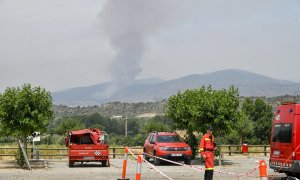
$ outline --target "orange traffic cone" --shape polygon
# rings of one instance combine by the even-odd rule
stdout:
[[[260,176],[260,180],[268,180],[267,170],[267,166],[265,161],[264,160],[260,160],[259,163]]]
[[[126,170],[127,164],[128,152],[128,148],[126,145],[125,150],[124,158],[123,162],[122,175],[122,179],[117,179],[120,180],[130,180],[125,178],[126,176]]]
[[[140,180],[141,176],[141,171],[142,159],[142,155],[138,155],[137,161],[136,176],[136,180]]]

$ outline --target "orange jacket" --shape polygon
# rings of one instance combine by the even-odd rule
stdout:
[[[205,151],[213,151],[215,147],[214,142],[214,137],[213,135],[209,136],[209,134],[205,134],[205,136],[204,134],[200,142],[200,146],[199,149],[202,156],[203,156]]]

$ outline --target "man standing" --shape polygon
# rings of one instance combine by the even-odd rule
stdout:
[[[207,133],[204,135],[203,136],[200,142],[200,148],[199,146],[201,156],[204,158],[205,162],[205,171],[204,180],[211,180],[213,179],[214,163],[214,151],[216,147],[214,142],[213,129],[214,128],[210,127],[207,129]]]

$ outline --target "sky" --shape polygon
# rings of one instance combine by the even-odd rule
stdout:
[[[227,69],[240,69],[260,74],[274,78],[300,82],[299,68],[300,64],[300,0],[294,0],[178,0],[25,0],[0,0],[0,94],[8,87],[21,86],[25,83],[43,87],[52,92],[75,87],[87,86],[110,81],[115,83],[112,89],[122,88],[138,79],[156,77],[166,80],[174,79],[193,74],[202,74]]]

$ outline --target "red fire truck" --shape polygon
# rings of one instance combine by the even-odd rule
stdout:
[[[270,160],[269,164],[270,168],[277,172],[282,173],[286,173],[287,176],[291,176],[300,177],[300,105],[292,102],[288,103],[284,103],[276,108],[276,110],[273,122],[272,129],[270,147]]]
[[[65,139],[66,145],[68,148],[69,163],[69,167],[73,167],[76,161],[77,162],[101,162],[102,166],[110,166],[109,159],[109,147],[107,138],[107,134],[103,131],[98,130],[100,129],[93,128],[95,129],[86,129],[73,131],[69,131],[67,136]]]

